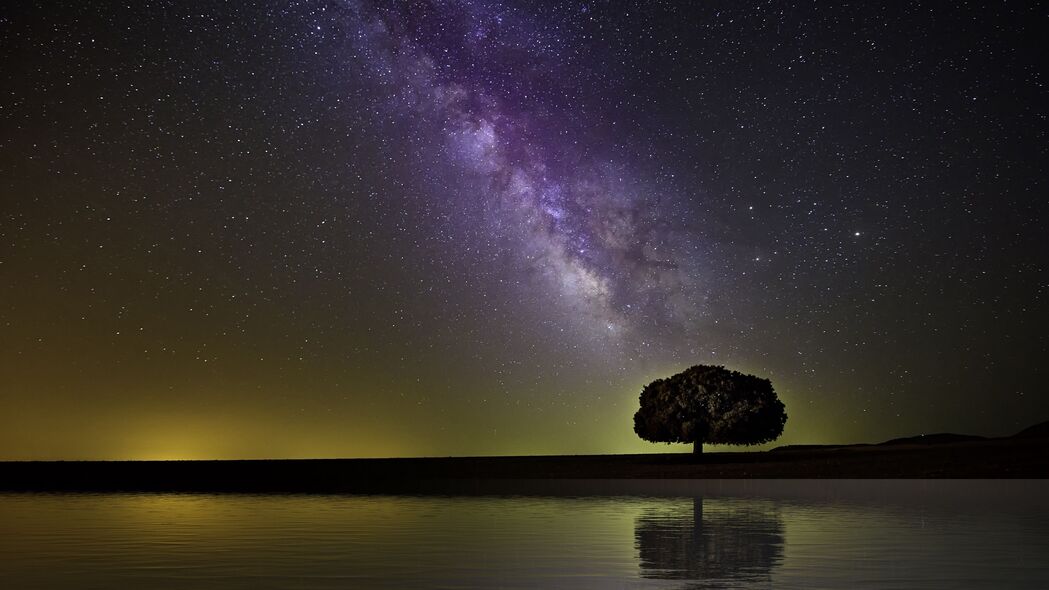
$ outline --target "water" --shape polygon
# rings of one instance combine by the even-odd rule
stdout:
[[[0,586],[11,589],[168,588],[218,589],[261,588],[1049,588],[1049,484],[1044,481],[807,481],[631,482],[514,482],[518,495],[429,496],[124,494],[0,494]]]

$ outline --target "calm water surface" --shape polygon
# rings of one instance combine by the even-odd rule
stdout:
[[[807,481],[635,482],[546,482],[517,484],[519,495],[461,496],[294,496],[167,494],[0,494],[0,586],[13,589],[162,588],[226,589],[231,588],[1039,588],[1049,588],[1049,485],[1044,481]]]

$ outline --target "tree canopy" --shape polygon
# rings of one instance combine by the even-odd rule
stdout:
[[[640,407],[634,417],[634,429],[640,438],[653,442],[680,443],[696,443],[696,452],[700,452],[704,443],[717,444],[752,445],[772,441],[780,436],[787,418],[784,405],[777,397],[770,380],[729,370],[721,366],[696,365],[668,378],[655,380],[644,388],[640,395]]]

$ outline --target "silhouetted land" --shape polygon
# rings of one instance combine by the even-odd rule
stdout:
[[[0,491],[178,491],[415,493],[481,491],[488,489],[512,494],[514,480],[785,478],[1049,478],[1049,424],[1041,424],[1010,437],[994,439],[951,434],[943,434],[897,439],[882,444],[834,446],[795,445],[762,452],[706,453],[700,459],[689,454],[369,459],[213,461],[134,461],[0,462]]]

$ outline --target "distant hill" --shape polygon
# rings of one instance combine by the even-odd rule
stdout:
[[[1029,427],[1013,435],[1014,438],[1049,437],[1049,420]]]
[[[861,443],[834,445],[804,444],[795,444],[776,447],[770,451],[796,451],[842,449],[871,446],[914,445],[932,445],[994,440],[1020,439],[1049,437],[1049,421],[1030,426],[1011,436],[998,438],[954,433],[944,433],[926,434],[897,438],[874,444]]]
[[[858,445],[832,445],[810,444],[792,444],[790,445],[777,446],[769,450],[772,452],[789,451],[825,450],[828,449],[849,447]]]
[[[986,440],[986,437],[952,433],[935,433],[937,434],[919,435],[893,439],[877,444],[882,445],[893,445],[914,444],[923,445],[942,444]]]

